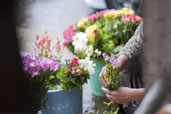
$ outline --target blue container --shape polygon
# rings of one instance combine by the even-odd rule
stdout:
[[[82,90],[81,90],[77,88],[74,88],[70,91],[64,91],[61,89],[56,90],[52,90],[48,91],[47,97],[48,99],[46,104],[46,108],[40,112],[42,112],[42,114],[82,114]]]
[[[90,81],[92,92],[94,95],[99,96],[105,96],[105,94],[101,89],[102,85],[99,79],[99,75],[101,71],[102,68],[105,64],[103,59],[95,59],[94,62],[96,63],[95,72],[94,74],[90,76]]]

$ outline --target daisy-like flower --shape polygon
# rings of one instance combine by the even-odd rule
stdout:
[[[88,57],[92,56],[94,52],[93,47],[91,44],[90,46],[88,46],[86,50],[85,51],[85,52]]]
[[[81,59],[79,60],[80,68],[84,68],[84,70],[88,70],[89,73],[92,74],[95,72],[95,68],[93,68],[97,65],[91,60],[90,61],[90,57],[86,57],[85,59]]]
[[[95,51],[95,55],[96,53],[98,57],[99,56],[101,55],[101,50],[100,52],[97,48]]]
[[[74,49],[76,53],[81,51],[85,51],[85,50],[87,47],[88,39],[86,34],[82,32],[78,32],[80,33],[76,33],[76,34],[73,38],[73,42],[72,43],[74,47]]]

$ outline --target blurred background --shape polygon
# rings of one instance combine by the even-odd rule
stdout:
[[[37,54],[34,49],[35,43],[36,35],[40,35],[41,37],[45,32],[49,32],[48,33],[51,37],[60,39],[61,43],[60,45],[62,50],[58,53],[57,52],[57,56],[61,56],[62,54],[62,60],[66,59],[70,59],[74,56],[65,48],[63,50],[63,46],[62,44],[63,38],[62,34],[65,29],[70,25],[75,23],[81,19],[87,16],[96,12],[104,9],[111,8],[119,9],[123,7],[131,7],[135,10],[136,14],[139,14],[139,9],[140,11],[141,5],[140,0],[24,0],[19,2],[19,15],[17,19],[17,26],[18,36],[20,44],[20,49],[22,53],[30,53]],[[83,112],[84,114],[88,114],[93,113],[93,108],[95,104],[92,99],[92,94],[89,82],[83,86]],[[56,39],[51,39],[54,40]]]

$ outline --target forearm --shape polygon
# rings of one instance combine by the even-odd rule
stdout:
[[[120,55],[117,59],[117,65],[119,69],[118,68],[119,72],[118,70],[119,73],[121,71],[128,68],[130,64],[130,60],[128,56],[124,55]]]
[[[121,49],[120,55],[125,55],[129,57],[130,61],[131,61],[136,57],[140,55],[142,50],[144,40],[143,42],[144,38],[143,33],[143,23],[140,23],[140,24],[135,32],[135,33],[126,44],[122,50]]]
[[[135,88],[134,90],[133,88],[134,95],[131,97],[133,97],[133,101],[138,101],[142,100],[145,94],[145,88]]]

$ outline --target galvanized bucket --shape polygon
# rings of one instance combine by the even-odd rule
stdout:
[[[46,108],[42,110],[41,111],[42,114],[82,114],[82,90],[81,90],[77,88],[74,88],[70,91],[64,91],[61,89],[54,90],[50,90],[48,91],[47,96],[48,99],[46,104]]]

